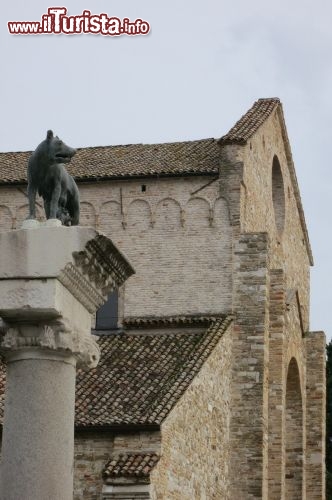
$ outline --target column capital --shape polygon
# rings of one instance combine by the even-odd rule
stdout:
[[[26,325],[19,324],[15,325],[2,326],[2,334],[0,338],[0,351],[8,363],[9,362],[25,359],[60,359],[69,360],[79,368],[86,370],[96,367],[99,361],[100,355],[100,350],[96,341],[97,337],[90,334],[86,336],[84,333],[75,331],[67,332],[61,329],[58,324],[51,325]]]
[[[99,349],[95,340],[91,333],[91,316],[106,300],[109,293],[120,286],[135,272],[125,257],[107,237],[91,228],[38,225],[32,228],[0,233],[1,258],[0,263],[0,317],[4,322],[0,330],[0,351],[8,361],[24,355],[33,348],[41,350],[40,356],[56,352],[66,357],[74,356],[78,366],[88,369],[96,366],[99,360]]]

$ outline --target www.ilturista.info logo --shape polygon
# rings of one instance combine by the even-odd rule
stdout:
[[[94,15],[88,10],[84,10],[82,14],[78,16],[67,16],[67,9],[64,7],[50,7],[47,14],[42,15],[41,22],[37,22],[22,21],[18,22],[8,21],[8,29],[11,34],[22,35],[37,34],[65,34],[69,35],[80,34],[99,34],[107,36],[134,35],[144,35],[148,34],[150,30],[150,26],[148,22],[138,19],[131,21],[127,18],[120,19],[116,17],[110,17],[104,13]]]

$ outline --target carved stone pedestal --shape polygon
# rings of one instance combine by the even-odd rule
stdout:
[[[77,367],[88,369],[95,367],[99,360],[99,348],[91,332],[91,316],[106,300],[107,294],[124,282],[133,272],[130,265],[109,239],[90,228],[72,227],[48,227],[47,223],[32,228],[0,234],[0,316],[3,321],[1,327],[0,350],[7,363],[7,375],[0,483],[1,500],[70,500],[73,496],[73,464],[75,381]]]

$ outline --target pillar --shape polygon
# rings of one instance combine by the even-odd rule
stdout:
[[[248,500],[268,498],[268,389],[269,301],[270,284],[268,255],[269,247],[269,241],[267,233],[247,233],[241,235],[235,247],[234,256],[234,311],[232,359],[232,372],[231,393],[232,399],[230,423],[230,476],[231,498],[242,498]]]
[[[325,334],[322,332],[309,332],[305,338],[306,354],[306,417],[307,427],[306,431],[307,435],[306,450],[306,494],[308,499],[313,500],[325,500],[325,444],[326,422],[326,355]]]
[[[96,340],[91,334],[91,316],[106,300],[108,293],[123,283],[134,272],[130,265],[109,239],[90,228],[76,227],[60,227],[53,221],[42,223],[27,221],[28,228],[0,234],[0,314],[2,321],[0,340],[0,350],[7,363],[7,380],[6,384],[0,486],[1,500],[72,500],[73,492],[74,421],[76,368],[91,369],[97,365],[99,358],[99,349]]]

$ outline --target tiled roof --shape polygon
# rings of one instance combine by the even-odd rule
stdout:
[[[161,457],[151,450],[151,452],[139,453],[133,453],[121,454],[112,456],[110,460],[105,467],[102,474],[103,479],[108,479],[122,477],[148,477],[152,470]]]
[[[78,372],[76,396],[76,426],[91,426],[125,424],[160,424],[168,414],[187,388],[224,333],[232,319],[228,317],[218,319],[205,330],[185,329],[168,333],[144,334],[117,334],[103,337],[98,341],[102,352],[101,360],[97,368],[86,373]]]
[[[245,144],[248,139],[252,136],[271,114],[276,107],[280,104],[280,100],[277,98],[266,98],[257,100],[250,110],[240,118],[240,119],[230,130],[227,134],[222,137],[219,141],[220,145],[233,144]]]
[[[69,165],[65,165],[68,171],[77,180],[88,180],[109,178],[144,177],[170,175],[195,174],[219,174],[219,147],[216,139],[203,139],[201,140],[159,144],[141,144],[114,146],[80,148]],[[0,183],[4,184],[17,183],[26,183],[27,177],[27,165],[31,152],[16,152],[14,153],[0,153]]]
[[[148,424],[155,424],[159,426],[185,391],[215,347],[232,320],[231,316],[217,318],[210,322],[210,326],[206,329],[191,326],[166,330],[167,333],[160,333],[160,328],[154,333],[131,333],[113,334],[100,337],[98,343],[101,350],[101,358],[98,366],[88,372],[79,371],[77,375],[76,394],[76,411],[75,422],[77,427],[106,426],[125,424],[141,425]],[[5,377],[5,366],[0,363],[0,422],[3,416]]]
[[[99,179],[115,179],[133,177],[168,176],[173,175],[218,174],[220,166],[219,161],[220,155],[219,144],[244,144],[256,131],[280,103],[278,98],[258,99],[248,112],[219,141],[212,138],[192,141],[158,144],[141,144],[79,148],[71,163],[67,165],[68,172],[79,181]],[[25,183],[27,179],[26,172],[28,160],[31,152],[5,152],[0,154],[0,184]]]

